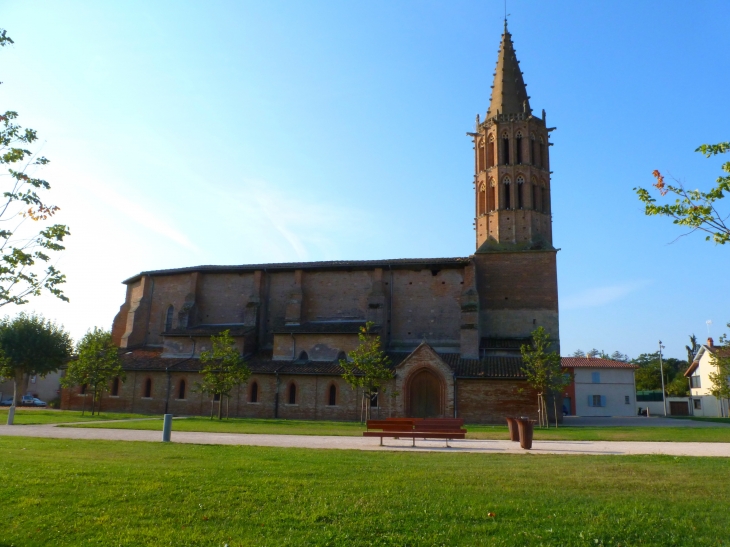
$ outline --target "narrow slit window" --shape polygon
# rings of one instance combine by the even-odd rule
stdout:
[[[152,392],[152,380],[148,377],[145,382],[144,393],[144,397],[147,398],[151,398]]]
[[[506,176],[503,180],[504,190],[504,209],[510,210],[511,208],[510,184],[510,179]]]
[[[517,184],[517,209],[523,209],[524,203],[523,195],[524,181],[523,177],[519,176],[516,180]]]
[[[372,394],[371,392],[370,401],[370,407],[377,408],[378,406],[378,392],[377,387]]]
[[[490,134],[487,147],[487,168],[495,166],[495,145],[494,136]]]
[[[257,382],[253,382],[251,386],[250,395],[250,402],[255,403],[259,402],[258,401],[258,386]]]
[[[336,401],[337,391],[335,384],[331,385],[329,389],[328,400],[328,405],[330,406],[334,406],[336,405]]]
[[[505,133],[502,138],[502,160],[503,158],[502,164],[506,165],[510,165],[509,137]]]
[[[185,399],[186,393],[186,384],[185,380],[180,380],[178,388],[178,399],[182,400]]]
[[[113,379],[111,390],[111,395],[114,396],[118,396],[119,394],[119,384],[120,382],[118,376]]]
[[[292,405],[296,404],[296,390],[297,392],[296,384],[292,383],[291,383],[289,387],[288,401],[290,405]]]
[[[521,132],[517,132],[515,141],[516,161],[517,165],[522,163],[522,136]]]
[[[174,312],[174,308],[171,304],[167,309],[165,325],[165,330],[168,331],[172,330],[173,324]]]

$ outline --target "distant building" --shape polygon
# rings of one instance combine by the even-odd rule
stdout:
[[[61,389],[60,382],[62,371],[57,371],[48,374],[43,377],[35,375],[31,376],[28,381],[28,387],[25,393],[20,393],[19,396],[30,394],[39,399],[47,403],[61,397]],[[4,400],[13,396],[14,382],[12,379],[0,378],[0,400]]]
[[[209,348],[211,335],[229,329],[253,373],[247,384],[236,389],[229,408],[234,416],[352,420],[361,416],[360,398],[342,381],[339,363],[358,345],[357,330],[370,320],[392,361],[395,377],[384,396],[372,400],[373,416],[460,416],[471,422],[502,422],[506,415],[536,416],[536,393],[526,385],[519,348],[539,325],[550,333],[555,350],[559,350],[559,333],[556,252],[552,240],[550,146],[545,114],[534,116],[510,34],[505,27],[499,50],[490,103],[483,122],[477,115],[474,131],[469,133],[474,151],[473,188],[444,186],[443,192],[474,192],[474,214],[464,218],[475,226],[475,253],[469,257],[210,266],[143,272],[125,281],[127,289],[126,299],[113,323],[113,338],[122,350],[127,379],[111,385],[104,409],[154,413],[203,414],[210,411],[211,400],[192,389],[199,378],[200,352]],[[77,389],[64,392],[63,408],[81,408],[83,399]],[[438,230],[438,219],[430,219],[431,229]]]
[[[563,405],[570,415],[587,416],[635,416],[637,411],[636,404],[635,371],[638,367],[629,363],[598,358],[584,357],[564,357],[560,360],[563,367],[569,372],[573,380],[564,393]]]
[[[692,407],[691,412],[696,416],[713,417],[728,416],[728,399],[719,400],[709,392],[712,387],[709,375],[716,368],[712,361],[712,356],[717,354],[726,355],[730,352],[729,348],[715,346],[712,338],[708,338],[707,343],[701,346],[691,364],[684,375],[689,379],[690,386]]]

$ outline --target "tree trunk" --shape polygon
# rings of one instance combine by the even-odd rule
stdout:
[[[231,397],[227,396],[226,401],[226,419],[228,420],[230,416],[229,410],[230,410],[229,404],[230,402],[230,398]]]
[[[96,399],[96,389],[95,387],[93,391],[92,389],[92,399],[91,416],[93,417],[94,415]]]
[[[554,408],[555,427],[558,428],[558,423],[557,404],[557,399],[554,394],[553,398]]]
[[[99,393],[97,415],[100,415],[102,406],[103,389]]]
[[[82,417],[84,416],[85,410],[86,394],[83,395],[82,404]]]
[[[219,400],[218,419],[221,420],[222,420],[222,394],[219,394]]]
[[[214,410],[214,398],[211,399],[211,405],[210,418],[212,421]]]

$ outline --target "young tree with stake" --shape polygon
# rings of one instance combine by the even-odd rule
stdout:
[[[530,386],[538,392],[538,405],[539,425],[548,427],[547,408],[545,396],[558,388],[562,391],[565,379],[558,353],[550,350],[551,343],[549,335],[542,326],[532,332],[532,343],[521,345],[521,352],[523,360],[523,365],[522,369]]]
[[[342,377],[354,390],[362,389],[361,418],[365,413],[365,419],[370,419],[370,402],[374,396],[379,396],[386,393],[385,384],[394,377],[390,365],[390,361],[381,348],[381,338],[370,333],[374,323],[368,321],[365,326],[360,328],[358,335],[359,346],[349,353],[349,359],[340,360],[339,364],[344,370]]]
[[[101,399],[104,392],[109,390],[110,383],[115,377],[124,382],[125,376],[119,352],[119,348],[113,343],[110,331],[94,327],[94,329],[87,332],[77,345],[77,358],[69,363],[64,377],[61,382],[64,387],[81,386],[85,385],[90,388],[92,395],[91,415],[94,415],[98,401],[98,412],[101,412]],[[85,412],[85,399],[82,414]]]
[[[218,419],[222,420],[222,403],[223,397],[229,398],[231,390],[247,381],[251,374],[249,369],[241,355],[229,330],[225,330],[219,335],[211,336],[212,350],[201,352],[200,359],[204,365],[201,371],[203,381],[196,384],[198,390],[214,397],[218,395],[219,399]]]

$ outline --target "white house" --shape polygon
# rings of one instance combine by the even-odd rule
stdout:
[[[689,378],[693,412],[694,416],[717,417],[728,415],[728,399],[720,400],[709,393],[713,385],[708,375],[716,368],[712,361],[712,355],[726,355],[730,352],[729,348],[715,346],[712,338],[708,338],[707,343],[699,349],[692,363],[685,373],[685,377]],[[730,377],[726,380],[730,382]]]
[[[634,416],[636,412],[636,394],[634,374],[637,366],[629,363],[598,358],[584,357],[562,357],[561,361],[562,367],[571,373],[573,381],[566,389],[564,396],[564,408],[571,414],[581,416]]]

